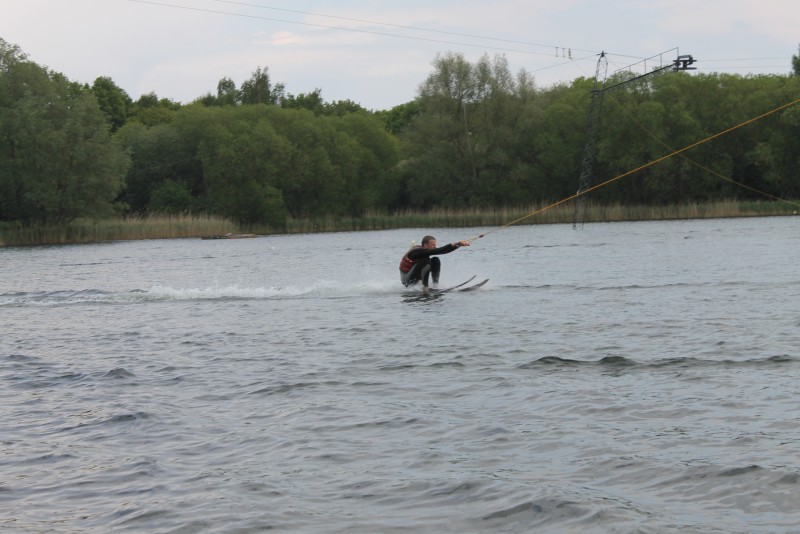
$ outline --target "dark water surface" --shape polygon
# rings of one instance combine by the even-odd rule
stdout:
[[[0,249],[0,530],[11,532],[258,532],[270,529],[297,532],[800,532],[800,218],[772,218],[588,225],[578,232],[565,225],[517,227],[497,231],[443,258],[443,284],[457,283],[474,274],[492,279],[482,290],[424,298],[399,286],[397,264],[403,252],[424,230],[267,237],[254,239],[140,241],[77,246]],[[475,235],[476,229],[433,231],[442,243]]]

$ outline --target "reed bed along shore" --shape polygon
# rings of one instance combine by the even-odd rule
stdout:
[[[546,205],[530,205],[525,207],[509,208],[436,209],[427,211],[367,212],[363,217],[352,218],[288,219],[286,233],[298,233],[381,230],[401,228],[484,227],[495,227],[513,224],[572,224],[575,219],[575,203],[570,203],[546,209]],[[800,202],[742,201],[731,200],[703,203],[692,203],[662,206],[636,206],[588,204],[581,208],[581,219],[584,223],[709,218],[722,218],[787,215],[797,215],[800,211]]]
[[[122,240],[180,238],[229,238],[271,234],[382,230],[404,228],[480,227],[488,228],[516,224],[572,224],[575,218],[575,204],[570,203],[548,209],[537,205],[515,208],[436,209],[427,211],[404,210],[395,212],[371,211],[359,217],[287,218],[286,228],[252,227],[240,227],[228,219],[206,215],[158,215],[129,217],[95,221],[75,221],[63,226],[23,226],[12,224],[0,225],[0,246],[43,245],[98,242]],[[800,202],[772,201],[736,201],[735,200],[662,206],[636,206],[587,204],[581,218],[584,223],[656,220],[792,215],[800,213]]]
[[[128,240],[196,237],[234,233],[238,231],[237,225],[229,220],[220,217],[203,215],[152,215],[150,216],[132,216],[103,220],[77,220],[61,226],[48,226],[40,225],[24,226],[12,225],[0,226],[0,246],[39,245],[82,243]]]

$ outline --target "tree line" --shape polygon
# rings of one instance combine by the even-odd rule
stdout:
[[[288,215],[295,218],[359,216],[370,210],[521,206],[562,199],[576,192],[586,140],[587,113],[595,80],[582,78],[540,89],[527,71],[511,72],[504,56],[485,56],[472,63],[456,52],[437,56],[415,99],[388,110],[370,111],[351,101],[325,102],[320,89],[295,95],[287,93],[283,84],[272,82],[267,68],[259,68],[238,87],[230,78],[221,79],[216,90],[185,105],[149,93],[135,101],[108,77],[98,77],[92,85],[80,84],[29,60],[19,48],[0,39],[0,222],[59,225],[75,219],[154,213],[206,213],[230,217],[241,224],[283,229]],[[790,74],[756,76],[670,73],[627,84],[603,97],[593,175],[606,180],[799,98],[800,92],[800,57],[792,56]],[[660,204],[757,197],[760,190],[780,198],[800,198],[800,106],[795,105],[635,174],[591,194],[599,203]],[[613,85],[633,76],[622,73],[607,81]]]

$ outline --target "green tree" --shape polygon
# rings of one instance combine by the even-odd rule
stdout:
[[[110,135],[110,126],[93,93],[59,75],[26,60],[2,41],[0,48],[2,63],[0,70],[0,192],[0,219],[20,220],[29,223],[61,224],[79,217],[102,217],[114,211],[112,204],[120,189],[129,160]]]
[[[291,171],[281,175],[277,185],[283,193],[287,208],[291,215],[297,217],[314,217],[327,215],[340,215],[346,213],[345,178],[336,160],[337,153],[333,149],[337,143],[337,133],[328,120],[316,116],[310,111],[303,109],[280,109],[278,113],[273,113],[271,119],[275,128],[293,147],[290,157],[289,164]]]
[[[472,104],[475,90],[472,77],[472,66],[461,54],[438,55],[433,62],[434,71],[420,87],[419,99],[425,111],[406,138],[409,143],[407,152],[415,155],[404,168],[404,177],[407,182],[409,200],[418,207],[426,208],[442,204],[455,207],[466,206],[466,199],[473,190],[468,184],[474,180],[476,172],[471,135]]]
[[[792,56],[792,72],[794,76],[800,76],[800,46],[798,46],[798,54]]]
[[[117,130],[125,124],[128,118],[133,102],[129,95],[122,89],[115,84],[111,78],[107,77],[98,77],[94,82],[92,86],[92,91],[97,99],[101,110],[105,113],[111,122],[112,132]]]
[[[152,190],[147,208],[148,213],[162,213],[171,214],[188,213],[194,211],[195,207],[195,200],[184,183],[171,179],[167,179]]]
[[[393,170],[399,160],[399,145],[396,139],[387,132],[381,120],[374,116],[366,113],[350,113],[343,116],[330,118],[332,127],[345,135],[338,138],[334,152],[338,152],[334,159],[341,165],[345,161],[349,162],[343,173],[347,212],[351,216],[361,216],[368,208],[386,208],[392,205],[399,190]]]
[[[234,81],[228,77],[224,77],[218,81],[216,95],[208,93],[197,99],[197,101],[207,107],[214,106],[233,106],[240,103],[240,93],[237,89]]]
[[[316,115],[320,115],[325,114],[325,103],[321,95],[321,89],[318,88],[310,93],[301,93],[297,95],[289,94],[285,96],[281,102],[281,107],[285,109],[304,109],[312,112]]]
[[[797,171],[800,164],[800,106],[794,105],[765,120],[754,145],[745,155],[751,163],[758,171],[758,175],[761,180],[761,188],[765,193],[785,199],[800,199],[800,175]],[[766,106],[773,108],[796,99],[800,91],[800,77],[796,76],[787,77],[770,77],[760,81],[770,85],[766,92],[772,99]]]
[[[132,105],[131,118],[147,126],[153,126],[159,124],[168,123],[175,120],[177,110],[181,108],[180,104],[166,98],[159,99],[155,92],[150,92],[140,96],[138,100]]]
[[[585,138],[588,97],[585,86],[578,84],[570,87],[564,86],[552,89],[545,97],[549,102],[540,106],[531,106],[526,110],[530,115],[528,130],[531,148],[530,167],[530,188],[524,198],[546,201],[555,201],[574,193],[578,189]]]
[[[239,101],[243,104],[264,104],[275,105],[283,98],[284,92],[284,84],[277,84],[272,88],[267,66],[263,68],[259,67],[252,74],[250,78],[241,84]]]
[[[504,56],[497,56],[492,60],[486,55],[473,64],[457,53],[436,57],[433,72],[421,86],[418,99],[420,111],[403,135],[405,143],[404,152],[410,155],[402,167],[407,199],[415,206],[425,208],[437,205],[454,207],[496,205],[511,202],[518,203],[528,188],[526,183],[530,169],[530,144],[525,145],[519,133],[521,121],[530,118],[524,111],[536,94],[531,78],[523,71],[516,77],[511,74]],[[524,140],[531,144],[533,137],[529,136]]]
[[[408,102],[394,107],[388,110],[377,111],[376,115],[384,122],[386,130],[395,135],[400,135],[404,133],[412,123],[416,117],[422,113],[422,107],[418,99]]]
[[[132,121],[118,131],[115,137],[121,146],[127,150],[130,155],[132,163],[125,180],[126,184],[120,198],[132,212],[143,213],[149,210],[162,211],[187,211],[199,208],[199,203],[178,201],[183,197],[178,192],[178,188],[188,191],[192,197],[201,195],[203,190],[200,183],[202,173],[193,140],[176,127],[178,112],[173,112],[176,116],[175,120],[149,126],[138,121]]]
[[[233,218],[246,225],[266,225],[278,229],[285,227],[287,213],[282,194],[276,185],[286,173],[291,172],[289,159],[294,150],[275,130],[266,117],[279,109],[261,106],[243,106],[239,108],[188,108],[177,123],[181,130],[196,132],[196,151],[202,166],[203,195],[206,206],[212,212]]]
[[[7,71],[12,66],[27,61],[27,55],[16,45],[9,43],[0,37],[0,71]]]
[[[327,115],[344,116],[349,114],[358,113],[365,114],[369,112],[359,104],[350,100],[339,100],[324,104],[324,113]]]
[[[217,88],[217,105],[224,106],[231,106],[240,103],[240,94],[236,87],[235,81],[227,77],[223,77],[218,83]]]

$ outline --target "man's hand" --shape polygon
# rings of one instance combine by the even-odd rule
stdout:
[[[470,246],[470,242],[465,240],[461,240],[463,241],[460,241],[452,243],[453,246],[457,248],[463,246]]]

